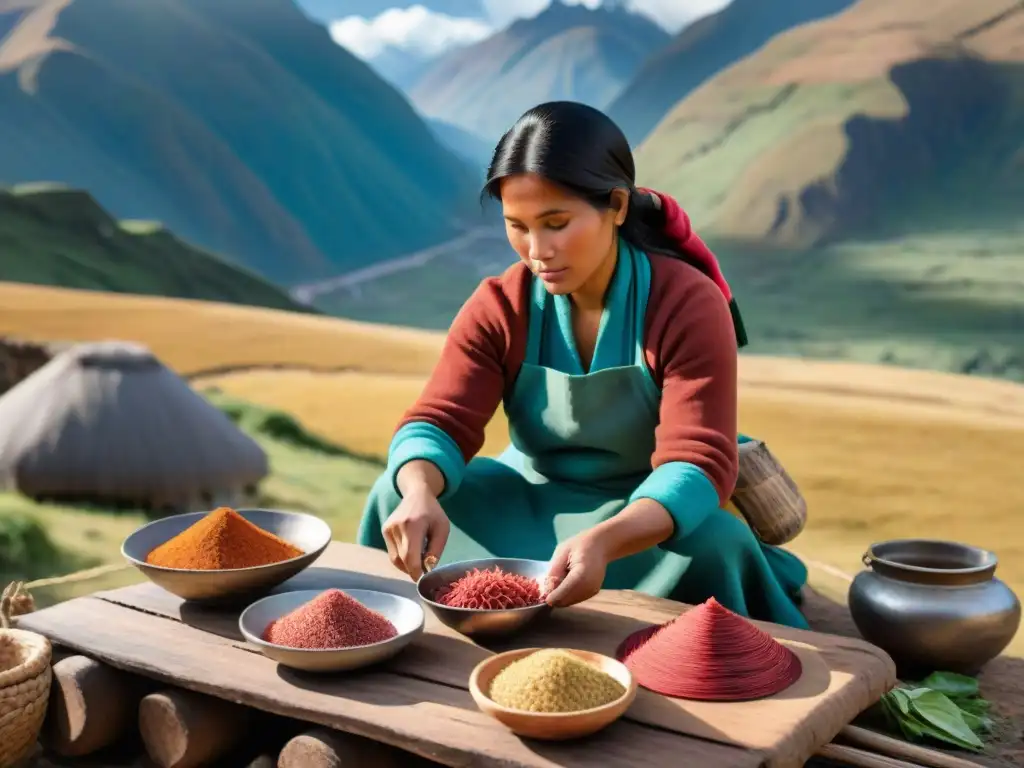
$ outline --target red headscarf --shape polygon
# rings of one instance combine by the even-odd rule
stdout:
[[[739,346],[744,346],[747,342],[744,325],[735,299],[714,254],[693,230],[689,217],[674,198],[664,193],[646,188],[637,188],[639,192],[648,194],[660,201],[661,208],[665,215],[665,233],[678,243],[682,251],[696,264],[701,266],[705,274],[709,276],[722,292],[730,308],[736,330]]]
[[[654,196],[659,200],[666,219],[665,232],[677,242],[686,254],[704,267],[707,274],[721,290],[728,302],[732,302],[733,296],[731,290],[720,268],[717,258],[693,230],[689,216],[672,196],[646,188],[638,188],[638,191]]]

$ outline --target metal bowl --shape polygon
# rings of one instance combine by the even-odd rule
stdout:
[[[204,570],[175,569],[148,564],[145,559],[151,551],[184,531],[210,513],[202,512],[182,514],[157,520],[141,527],[127,537],[122,546],[122,555],[156,585],[186,600],[201,602],[217,602],[238,600],[268,591],[310,566],[325,550],[332,538],[330,527],[322,519],[303,513],[262,509],[239,509],[238,513],[251,523],[301,549],[305,554],[277,563],[238,569]]]
[[[417,583],[417,590],[421,599],[438,618],[445,625],[467,636],[483,636],[494,637],[508,635],[520,630],[534,621],[549,614],[551,609],[547,603],[522,608],[493,610],[457,608],[444,605],[434,601],[433,597],[438,590],[449,585],[474,569],[492,569],[496,566],[505,572],[516,574],[538,581],[542,586],[550,565],[545,561],[511,558],[489,558],[457,562],[439,567],[422,576]]]
[[[327,590],[305,590],[271,595],[252,604],[239,617],[239,628],[247,642],[257,647],[263,654],[284,666],[304,671],[324,673],[353,670],[383,661],[397,654],[423,631],[425,615],[421,606],[414,601],[394,594],[370,590],[344,589],[346,594],[389,619],[398,631],[396,637],[374,644],[341,649],[302,649],[278,645],[264,641],[262,635],[270,623],[314,599]]]

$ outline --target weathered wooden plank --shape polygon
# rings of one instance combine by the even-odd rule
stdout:
[[[886,653],[861,640],[754,622],[794,648],[804,664],[804,675],[796,685],[776,697],[752,702],[722,703],[674,700],[642,690],[625,717],[631,721],[697,737],[762,751],[773,768],[801,764],[895,683],[895,669]],[[471,669],[494,650],[534,646],[563,646],[613,654],[619,642],[638,628],[673,618],[690,606],[633,592],[605,591],[581,606],[554,612],[551,618],[510,640],[484,648],[442,624],[428,612],[425,636],[389,664],[388,670],[465,689]],[[311,570],[294,578],[281,589],[337,587],[378,589],[415,596],[415,587],[404,577],[397,578],[384,552],[334,542]],[[100,594],[103,599],[182,621],[242,642],[235,613],[197,609],[149,583]]]
[[[549,744],[523,741],[477,709],[465,690],[378,670],[339,676],[309,676],[283,669],[267,658],[236,646],[232,641],[183,624],[93,598],[78,598],[21,618],[21,626],[122,669],[276,714],[346,731],[392,745],[449,766],[501,766],[505,768],[575,768],[637,766],[639,746],[644,761],[685,762],[709,768],[760,768],[762,760],[756,753],[621,721],[584,742]],[[444,656],[434,660],[444,665]]]

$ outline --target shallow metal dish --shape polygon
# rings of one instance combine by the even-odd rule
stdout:
[[[493,610],[454,608],[435,602],[432,597],[441,588],[449,585],[474,569],[492,569],[496,566],[505,572],[517,574],[538,581],[542,587],[550,565],[545,561],[511,558],[489,558],[457,562],[439,567],[422,576],[416,584],[419,596],[432,612],[447,626],[467,636],[483,636],[494,637],[508,635],[520,630],[532,622],[549,614],[551,609],[547,603],[517,609]]]
[[[194,570],[167,568],[146,563],[146,558],[151,551],[179,534],[206,516],[207,512],[188,513],[160,519],[143,526],[128,536],[123,543],[121,552],[125,559],[160,587],[184,599],[199,602],[216,602],[242,600],[268,591],[310,566],[328,546],[332,536],[330,528],[323,520],[305,513],[262,509],[239,509],[238,513],[257,526],[303,550],[304,554],[286,561],[248,568],[217,570]]]
[[[264,641],[262,635],[270,623],[311,601],[326,590],[305,590],[271,595],[252,604],[239,617],[239,627],[246,641],[257,647],[263,654],[284,666],[304,671],[324,673],[353,670],[383,661],[397,654],[423,631],[425,616],[422,607],[412,600],[394,594],[369,590],[345,589],[346,594],[389,619],[398,631],[397,637],[374,644],[341,649],[300,649],[278,645]]]

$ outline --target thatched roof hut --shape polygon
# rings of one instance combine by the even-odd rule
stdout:
[[[120,342],[78,344],[57,355],[48,363],[0,397],[0,486],[39,499],[84,501],[100,504],[128,505],[151,509],[202,509],[243,500],[268,473],[268,460],[260,446],[143,346]]]

